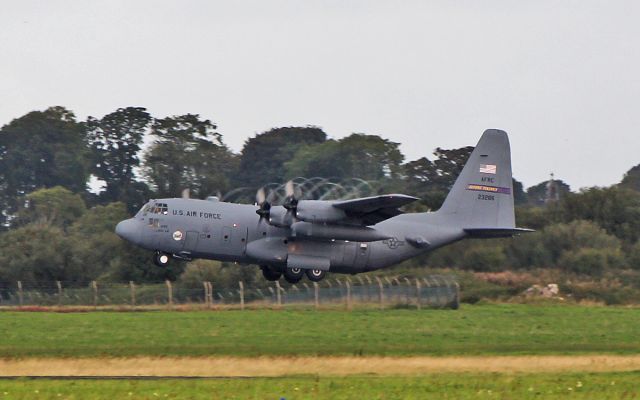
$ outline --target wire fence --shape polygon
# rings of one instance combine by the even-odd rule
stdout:
[[[384,308],[458,308],[460,297],[459,284],[450,276],[433,276],[421,278],[358,277],[352,278],[325,279],[319,283],[307,282],[292,284],[276,282],[248,285],[240,281],[232,285],[218,285],[214,282],[205,281],[194,284],[170,282],[151,284],[91,282],[86,286],[71,282],[30,282],[0,283],[0,309],[32,309],[36,307],[72,308],[77,307],[101,309],[169,309],[200,308],[205,309],[228,308],[281,308],[287,306],[305,305],[317,308],[343,306],[350,309],[357,305]]]

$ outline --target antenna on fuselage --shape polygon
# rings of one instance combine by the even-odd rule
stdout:
[[[182,192],[182,198],[185,199],[189,199],[190,197],[190,190],[189,188],[185,188]]]

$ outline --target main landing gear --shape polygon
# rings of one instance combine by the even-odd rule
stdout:
[[[300,282],[305,275],[306,275],[309,280],[313,282],[320,282],[326,275],[326,271],[317,269],[304,269],[296,267],[290,268],[285,268],[284,272],[277,270],[265,265],[260,266],[264,278],[268,281],[278,281],[282,276],[289,283],[294,284]]]
[[[261,266],[262,273],[264,278],[268,281],[276,281],[280,279],[282,275],[282,273],[278,271],[274,270],[267,266]]]
[[[294,267],[292,268],[286,268],[284,273],[284,277],[286,281],[292,284],[298,283],[303,277],[305,273],[305,272],[302,268]]]
[[[305,271],[305,272],[309,280],[313,282],[318,282],[322,280],[325,276],[326,275],[326,271],[318,269],[309,269]]]

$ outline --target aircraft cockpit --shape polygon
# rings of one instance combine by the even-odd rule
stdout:
[[[138,213],[145,217],[149,214],[153,214],[168,215],[169,211],[168,206],[166,203],[150,202],[145,205],[142,208]]]

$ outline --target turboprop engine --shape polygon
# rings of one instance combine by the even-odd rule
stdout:
[[[296,217],[298,220],[313,223],[337,223],[344,221],[348,218],[346,214],[343,210],[333,207],[332,202],[313,200],[300,200],[297,205],[296,210]]]

